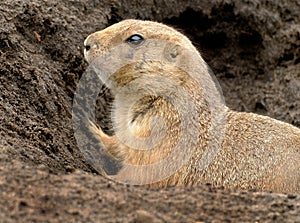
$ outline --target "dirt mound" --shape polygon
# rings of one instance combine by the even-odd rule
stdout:
[[[179,28],[191,38],[215,73],[222,87],[227,104],[235,110],[256,112],[279,119],[300,127],[300,3],[296,0],[282,1],[223,1],[219,0],[207,1],[189,1],[175,2],[170,0],[156,1],[111,1],[107,0],[67,1],[50,1],[8,0],[0,4],[0,96],[0,150],[0,222],[27,222],[31,221],[48,222],[76,221],[141,222],[228,221],[279,221],[300,222],[300,196],[295,195],[234,191],[212,188],[208,185],[202,187],[186,188],[172,188],[157,190],[116,184],[94,174],[77,147],[72,128],[72,102],[77,83],[87,66],[83,59],[83,42],[87,35],[123,19],[130,18],[147,19],[161,21]],[[99,101],[102,108],[99,119],[107,112],[105,108],[106,100]]]

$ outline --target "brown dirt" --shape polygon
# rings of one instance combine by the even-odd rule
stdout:
[[[150,19],[163,22],[179,28],[189,36],[199,48],[207,61],[214,71],[222,87],[227,104],[233,109],[241,111],[251,111],[273,117],[300,127],[300,4],[298,0],[258,1],[243,0],[238,2],[231,0],[176,1],[166,0],[149,1],[143,0],[126,1],[94,0],[80,1],[70,0],[66,1],[50,0],[41,1],[17,0],[7,0],[0,3],[0,84],[1,88],[0,107],[0,222],[242,222],[300,222],[300,195],[290,195],[261,192],[217,189],[207,185],[185,188],[149,189],[145,187],[128,186],[114,183],[94,173],[91,167],[85,161],[76,144],[72,128],[72,102],[77,83],[87,66],[83,59],[83,41],[88,34],[126,18]]]

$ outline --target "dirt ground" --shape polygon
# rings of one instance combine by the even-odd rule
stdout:
[[[300,194],[280,194],[269,192],[244,191],[213,188],[209,185],[188,188],[180,187],[161,189],[150,189],[145,187],[124,185],[112,182],[95,173],[85,160],[77,146],[72,127],[72,103],[77,84],[88,65],[83,58],[83,40],[91,33],[126,18],[148,19],[163,22],[181,30],[191,38],[215,73],[220,83],[228,106],[236,110],[254,112],[285,121],[300,128],[300,2],[296,0],[257,1],[253,0],[195,0],[183,1],[161,0],[150,1],[72,0],[63,1],[53,0],[8,0],[0,2],[0,152],[0,222],[300,222]],[[99,120],[106,113],[104,97],[100,104]]]

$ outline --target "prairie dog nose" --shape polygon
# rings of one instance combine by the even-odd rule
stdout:
[[[91,35],[87,37],[84,42],[84,56],[86,61],[89,62],[90,62],[90,58],[91,60],[93,56],[92,51],[98,50],[100,45],[99,41],[94,38],[91,38]]]
[[[86,52],[90,50],[91,46],[89,45],[85,45],[85,50]]]
[[[94,39],[95,38],[90,38],[90,36],[86,38],[84,42],[84,46],[86,51],[88,51],[93,48],[94,48],[98,49],[100,44],[99,41]]]

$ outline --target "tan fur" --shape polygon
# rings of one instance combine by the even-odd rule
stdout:
[[[210,183],[216,186],[235,187],[246,189],[271,190],[281,192],[300,192],[300,130],[294,126],[267,117],[249,113],[236,112],[229,109],[224,105],[220,105],[226,112],[226,122],[224,128],[224,140],[221,141],[221,137],[211,135],[208,128],[212,122],[210,117],[209,100],[203,97],[205,86],[200,85],[187,75],[185,71],[167,64],[153,61],[153,63],[141,64],[130,64],[123,67],[110,78],[116,83],[114,91],[120,93],[119,88],[142,76],[145,77],[162,76],[170,78],[192,96],[192,100],[199,115],[194,123],[197,128],[196,132],[182,132],[180,128],[181,120],[178,112],[170,102],[161,97],[149,96],[138,98],[139,91],[150,90],[154,84],[157,87],[157,83],[147,83],[134,87],[131,92],[122,93],[121,97],[126,101],[128,97],[136,98],[137,102],[132,108],[130,116],[121,113],[121,108],[114,108],[114,116],[124,118],[124,123],[132,122],[129,129],[136,138],[148,137],[153,132],[158,136],[162,131],[162,126],[157,126],[158,130],[151,132],[151,122],[154,117],[160,117],[165,123],[166,134],[163,141],[150,150],[135,150],[129,147],[115,136],[108,136],[98,127],[90,123],[91,128],[98,137],[105,149],[118,159],[127,163],[138,165],[147,165],[160,161],[169,155],[179,142],[179,137],[186,137],[189,142],[192,138],[199,139],[197,146],[192,144],[183,150],[195,149],[193,155],[184,166],[168,178],[152,184],[154,186],[187,185],[194,185],[206,183]],[[85,58],[90,63],[98,56],[104,54],[110,49],[125,42],[128,37],[137,33],[142,35],[146,39],[159,39],[168,41],[192,51],[198,56],[200,63],[206,65],[200,54],[186,37],[172,28],[156,22],[133,20],[125,20],[89,36],[85,41],[85,46],[90,46],[89,50],[85,52]],[[200,169],[198,165],[210,140],[220,142],[221,148],[206,169]],[[176,98],[181,97],[175,88],[158,86],[163,94],[174,94]],[[122,122],[117,130],[124,135],[128,129],[122,129]],[[209,77],[206,70],[202,70],[204,72],[203,78]]]

